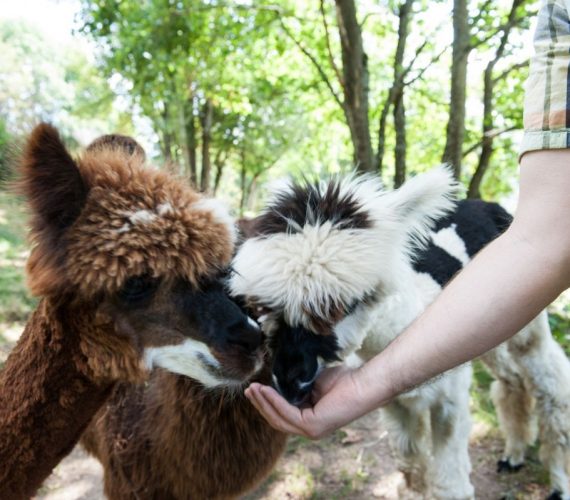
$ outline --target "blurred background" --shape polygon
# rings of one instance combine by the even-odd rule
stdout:
[[[261,207],[268,182],[288,175],[313,177],[356,170],[379,173],[388,187],[398,187],[405,179],[446,161],[464,185],[467,197],[498,201],[512,211],[515,206],[525,80],[532,48],[532,34],[538,2],[532,0],[133,0],[0,0],[0,367],[19,335],[34,302],[25,289],[23,268],[27,255],[25,216],[21,201],[7,189],[11,160],[33,125],[42,120],[55,124],[75,153],[97,136],[111,131],[134,136],[146,149],[151,162],[161,167],[169,164],[194,187],[226,200],[237,216],[251,216]],[[362,444],[358,468],[338,471],[334,478],[346,491],[345,498],[371,498],[373,467],[365,464],[362,453],[382,453],[377,433],[360,435],[334,435],[341,447]],[[273,477],[275,485],[294,474],[303,476],[301,494],[281,489],[275,498],[317,498],[319,491],[326,491],[327,466],[310,466],[314,453],[327,453],[327,446],[296,440],[291,451],[312,457],[289,464],[289,472]],[[488,397],[489,376],[476,368],[472,401],[478,421],[485,424],[483,455],[492,447],[496,418]],[[550,322],[557,339],[570,351],[570,300],[563,296],[551,308]],[[538,472],[534,480],[540,493],[544,481]],[[64,498],[57,487],[55,498]]]

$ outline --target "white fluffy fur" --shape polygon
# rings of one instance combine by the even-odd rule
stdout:
[[[211,212],[216,222],[223,224],[226,226],[231,236],[233,242],[235,242],[237,238],[237,231],[234,218],[230,214],[229,210],[226,204],[217,199],[205,197],[193,204],[193,208],[198,209],[196,210]]]
[[[464,241],[459,237],[456,231],[456,225],[453,224],[449,227],[444,228],[437,232],[432,232],[431,239],[433,243],[443,249],[462,263],[462,265],[466,265],[470,261]]]
[[[160,347],[145,348],[144,359],[146,367],[150,370],[155,367],[159,367],[174,373],[184,375],[203,384],[206,388],[225,387],[236,385],[242,385],[242,382],[227,378],[221,378],[212,370],[208,368],[209,366],[215,369],[219,368],[220,364],[210,351],[206,344],[192,339],[187,339],[179,345],[171,345]],[[252,375],[261,367],[261,360],[257,364]]]
[[[416,273],[409,258],[429,235],[432,221],[446,214],[453,206],[453,195],[457,188],[446,168],[440,168],[410,180],[398,190],[388,193],[380,192],[378,181],[368,178],[361,180],[349,179],[342,189],[355,193],[375,222],[370,230],[338,230],[327,222],[303,227],[300,233],[272,235],[247,241],[238,252],[234,262],[235,273],[231,285],[233,293],[255,297],[267,305],[284,311],[290,322],[306,322],[302,308],[325,311],[329,301],[348,301],[361,297],[374,288],[379,301],[371,305],[362,305],[334,327],[344,358],[354,353],[366,361],[380,352],[415,319],[442,289],[428,274]],[[551,336],[544,313],[510,341],[486,356],[485,360],[497,378],[493,394],[507,442],[504,458],[513,466],[522,461],[527,443],[532,439],[531,424],[532,405],[539,401],[541,456],[551,475],[552,486],[569,500],[570,494],[565,464],[570,446],[570,363]],[[470,422],[469,407],[470,365],[466,364],[398,398],[383,411],[393,447],[408,478],[415,478],[425,498],[466,499],[475,496],[469,476],[471,468],[468,452]],[[432,235],[435,243],[465,264],[469,260],[464,244],[452,227]]]
[[[313,214],[307,214],[307,219],[315,222],[306,224],[296,232],[276,234],[268,238],[253,238],[245,242],[233,262],[234,273],[230,283],[232,293],[262,298],[265,305],[285,310],[287,320],[294,324],[310,325],[306,310],[325,318],[331,305],[345,304],[376,289],[378,283],[388,275],[398,280],[398,271],[407,261],[407,253],[402,250],[411,247],[408,240],[425,241],[428,236],[432,221],[448,212],[454,205],[453,196],[457,188],[448,169],[441,167],[409,181],[397,191],[385,192],[379,180],[373,176],[351,177],[341,180],[341,195],[352,194],[372,222],[372,229],[339,229],[328,221],[321,222],[314,219]]]

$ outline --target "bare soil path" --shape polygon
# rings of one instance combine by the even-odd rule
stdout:
[[[291,438],[286,453],[266,482],[255,492],[246,496],[244,500],[308,500],[361,499],[414,500],[422,498],[404,487],[403,478],[397,470],[389,449],[386,433],[381,428],[377,413],[373,413],[318,443],[296,437]],[[518,474],[498,475],[495,471],[495,464],[501,453],[501,442],[495,430],[475,423],[470,451],[473,467],[472,479],[478,499],[536,500],[545,498],[548,492],[546,473],[538,462],[536,450],[532,448],[527,465]],[[35,498],[45,500],[96,500],[104,498],[102,487],[102,471],[97,461],[88,455],[78,446],[58,467]]]

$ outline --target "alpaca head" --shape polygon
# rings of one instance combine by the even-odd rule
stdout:
[[[415,251],[427,238],[433,221],[447,213],[454,205],[453,198],[457,188],[448,169],[441,167],[410,180],[397,190],[386,192],[377,178],[370,176],[340,178],[327,183],[309,184],[291,184],[275,194],[255,223],[255,235],[244,242],[234,258],[231,288],[233,295],[246,297],[247,303],[269,310],[264,319],[264,329],[271,337],[275,334],[288,339],[271,343],[287,350],[287,357],[278,349],[274,354],[275,363],[273,371],[277,384],[291,401],[298,400],[307,390],[323,362],[334,358],[337,352],[330,353],[331,345],[347,354],[359,345],[364,334],[355,318],[368,306],[406,286],[407,269]],[[331,336],[335,339],[322,350],[327,356],[311,353],[309,337],[298,334],[302,330],[318,336]],[[296,382],[285,377],[296,371],[303,374]]]
[[[78,334],[80,348],[91,374],[102,379],[141,380],[153,365],[194,378],[210,387],[244,381],[261,365],[261,332],[224,292],[224,273],[233,252],[233,222],[221,205],[194,192],[182,182],[163,172],[145,165],[144,151],[133,139],[121,136],[104,136],[89,146],[77,160],[71,158],[54,127],[44,124],[35,128],[28,140],[22,160],[20,186],[30,205],[32,250],[27,267],[29,285],[33,293],[57,305],[60,317]]]

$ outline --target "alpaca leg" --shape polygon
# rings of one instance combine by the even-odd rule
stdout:
[[[535,401],[525,385],[524,376],[509,352],[506,345],[502,344],[484,356],[483,360],[497,380],[491,384],[491,397],[496,409],[500,428],[505,440],[505,446],[503,454],[497,465],[497,472],[516,472],[523,466],[526,447],[536,439],[536,421],[534,413]]]
[[[427,462],[429,461],[429,449],[428,445],[429,425],[426,412],[414,412],[397,400],[383,409],[382,414],[382,420],[387,430],[390,445],[399,469],[404,475],[407,487],[416,491],[425,492]]]
[[[526,447],[534,441],[536,433],[533,416],[534,400],[523,386],[508,384],[502,381],[494,381],[491,387],[491,396],[496,409],[501,429],[505,438],[505,447],[503,455],[497,466],[497,472],[516,472],[523,467]]]
[[[561,348],[551,335],[546,313],[543,312],[508,342],[509,351],[525,377],[525,384],[529,389],[536,401],[536,411],[539,422],[540,456],[544,466],[549,469],[553,498],[570,499],[570,487],[567,467],[570,460],[570,362]]]
[[[428,473],[430,484],[430,498],[445,499],[469,499],[474,498],[474,489],[470,481],[471,465],[468,450],[471,425],[469,406],[469,387],[471,379],[471,370],[469,366],[464,366],[445,375],[450,379],[446,385],[446,394],[433,405],[430,410],[432,438],[433,442],[433,456]]]

